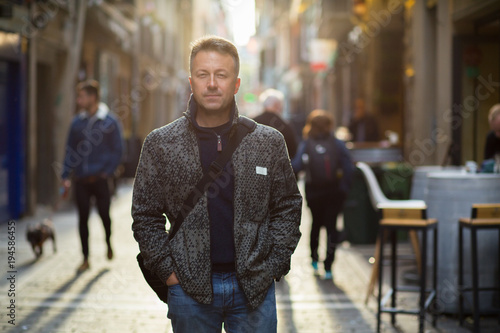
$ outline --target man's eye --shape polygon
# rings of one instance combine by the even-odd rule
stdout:
[[[224,74],[218,74],[217,76],[220,78],[224,78],[227,76]]]

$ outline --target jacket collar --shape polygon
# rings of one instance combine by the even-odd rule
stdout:
[[[193,121],[197,111],[197,104],[194,98],[193,94],[191,94],[188,104],[187,109],[184,113],[184,115],[189,121],[192,125],[194,125]],[[239,117],[239,113],[237,105],[234,97],[233,96],[232,111],[232,123],[231,127],[234,127],[238,122]]]
[[[108,107],[105,103],[101,102],[100,102],[98,106],[98,109],[94,116],[98,119],[103,120],[105,119],[109,112],[109,108]],[[79,117],[83,119],[84,118],[89,118],[89,112],[86,110],[84,110],[80,112]]]

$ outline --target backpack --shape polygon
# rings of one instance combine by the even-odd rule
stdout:
[[[339,181],[342,176],[342,170],[340,167],[340,160],[336,144],[336,138],[329,136],[321,139],[315,139],[309,138],[306,143],[305,153],[303,157],[303,161],[305,166],[307,184],[316,185],[333,184],[338,185]]]

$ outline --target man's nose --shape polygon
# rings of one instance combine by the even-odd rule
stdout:
[[[210,75],[210,80],[209,78],[208,86],[211,88],[216,88],[217,86],[216,78],[215,75]]]

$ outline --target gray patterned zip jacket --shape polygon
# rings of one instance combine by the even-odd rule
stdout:
[[[134,184],[132,210],[134,235],[144,258],[144,264],[164,282],[174,271],[184,291],[199,303],[210,304],[213,299],[211,279],[210,240],[210,228],[206,192],[186,217],[176,235],[169,241],[165,228],[166,218],[171,221],[177,216],[186,197],[202,175],[202,170],[196,133],[191,120],[189,106],[185,116],[151,132],[144,142]],[[237,278],[251,308],[255,308],[262,302],[273,279],[287,274],[290,268],[290,260],[300,238],[299,228],[301,215],[302,198],[298,190],[283,137],[279,132],[267,126],[257,125],[256,129],[245,137],[232,156],[234,175],[234,235]],[[238,113],[236,108],[231,135],[238,124]]]

